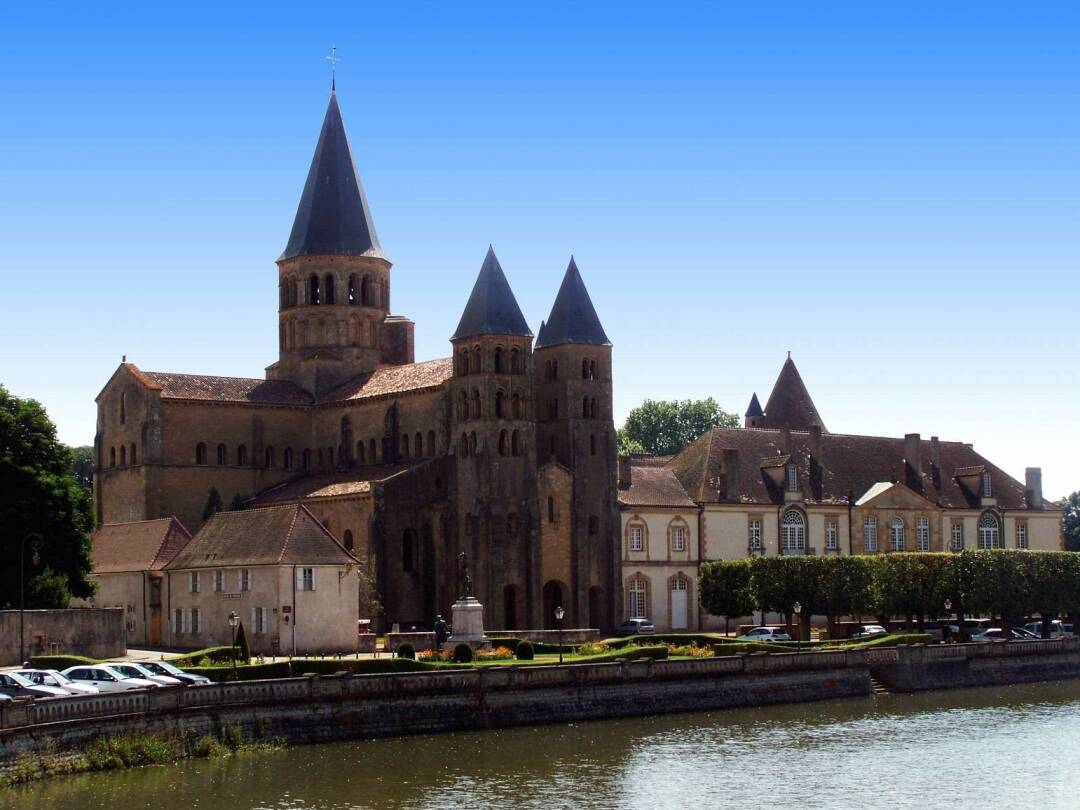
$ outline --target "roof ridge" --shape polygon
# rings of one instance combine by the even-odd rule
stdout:
[[[314,516],[306,508],[301,499],[296,503],[291,521],[287,532],[285,541],[280,550],[277,559],[277,564],[281,563],[291,542],[296,525],[296,523],[301,511],[305,512],[314,519]]]
[[[145,523],[152,523],[162,521],[168,521],[176,519],[174,515],[165,517],[152,519],[145,519],[137,521],[127,521],[111,523],[103,523],[96,529],[100,529],[112,526],[118,526],[133,525]]]

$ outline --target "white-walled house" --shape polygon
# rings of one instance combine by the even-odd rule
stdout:
[[[647,580],[645,615],[661,630],[673,629],[667,599],[656,597],[658,584],[677,574],[696,583],[698,562],[761,555],[839,555],[996,548],[1063,550],[1060,508],[1042,498],[1041,470],[1029,467],[1022,484],[976,452],[970,444],[923,439],[915,433],[899,438],[828,433],[789,357],[764,410],[753,397],[744,428],[713,428],[674,457],[620,457],[619,498],[623,536],[624,614],[643,610],[635,595]],[[662,536],[675,518],[686,523],[696,541],[693,553],[671,551],[671,544],[648,542],[646,552],[631,552],[631,532]],[[724,620],[701,613],[697,623],[690,619],[687,630],[723,628]]]
[[[356,650],[359,597],[358,562],[302,504],[295,503],[230,512],[220,512],[212,517],[166,568],[168,646],[192,649],[231,644],[232,632],[227,619],[233,610],[241,617],[252,654],[297,654],[347,652]]]

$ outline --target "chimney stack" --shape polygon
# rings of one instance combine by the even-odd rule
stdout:
[[[916,475],[921,477],[922,469],[921,438],[919,433],[910,433],[905,435],[904,440],[904,447],[905,459],[909,467],[914,471]]]
[[[727,501],[738,503],[740,500],[738,466],[738,450],[734,449],[724,449],[722,452],[722,466],[725,477],[725,489],[724,496]]]
[[[630,487],[632,479],[632,469],[630,456],[621,454],[618,458],[618,486],[623,487]]]
[[[815,461],[820,461],[821,457],[821,445],[822,429],[820,425],[816,424],[812,424],[809,429],[809,446],[811,455]]]
[[[931,465],[939,470],[941,465],[940,446],[940,442],[938,436],[932,436],[930,441],[931,447]]]
[[[1025,471],[1025,497],[1028,509],[1042,509],[1043,505],[1042,480],[1042,475],[1041,468],[1035,467],[1028,467]]]
[[[789,427],[783,427],[780,432],[780,438],[779,436],[781,452],[785,454],[791,453],[791,431]]]

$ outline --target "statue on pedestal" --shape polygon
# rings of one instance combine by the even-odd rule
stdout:
[[[459,574],[461,593],[460,599],[466,599],[472,597],[472,582],[468,568],[468,561],[466,552],[462,552],[458,555],[459,565]]]

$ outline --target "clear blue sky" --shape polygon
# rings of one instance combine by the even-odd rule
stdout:
[[[789,348],[832,431],[897,435],[912,431],[968,442],[1015,476],[1041,464],[1051,498],[1080,487],[1078,272],[1080,268],[1080,8],[1074,3],[666,3],[420,4],[351,2],[270,4],[16,4],[5,9],[0,39],[0,261],[5,293],[0,383],[43,401],[69,443],[93,441],[96,395],[124,354],[145,369],[258,377],[276,355],[276,272],[328,97],[328,45],[339,45],[339,97],[384,250],[393,261],[393,309],[416,320],[417,359],[443,356],[487,246],[492,241],[534,331],[547,312],[573,251],[616,350],[616,421],[644,398],[712,397],[741,414],[753,390],[766,396]]]

